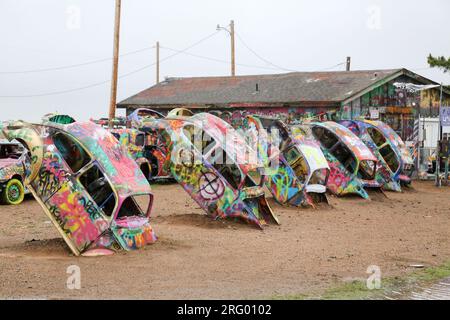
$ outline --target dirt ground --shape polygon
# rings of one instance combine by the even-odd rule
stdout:
[[[0,206],[0,298],[85,298],[192,299],[269,298],[279,295],[319,293],[337,283],[356,279],[365,279],[368,266],[379,265],[383,276],[401,275],[412,270],[411,264],[437,265],[450,259],[450,187],[437,188],[430,182],[414,182],[414,189],[399,193],[387,193],[387,197],[374,193],[371,201],[355,197],[343,198],[330,197],[330,206],[322,206],[317,209],[304,209],[280,206],[269,200],[281,222],[280,226],[271,225],[262,231],[249,225],[232,221],[211,221],[177,184],[153,185],[155,203],[151,222],[159,237],[158,242],[142,250],[103,257],[74,257],[37,203],[31,197],[19,206]],[[81,290],[69,290],[66,286],[69,265],[78,265],[81,269]]]

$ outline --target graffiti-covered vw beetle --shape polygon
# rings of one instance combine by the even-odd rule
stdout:
[[[164,120],[166,124],[166,130],[170,135],[171,143],[170,169],[173,176],[185,190],[213,219],[224,218],[239,218],[262,228],[270,222],[279,223],[266,200],[263,188],[264,179],[259,170],[257,161],[252,157],[257,154],[248,146],[243,137],[236,132],[232,127],[221,119],[213,115],[205,113],[200,113],[189,117],[169,117]]]
[[[376,188],[379,190],[381,186],[375,179],[377,164],[377,159],[366,145],[353,133],[345,127],[335,122],[329,121],[313,123],[309,125],[311,133],[321,145],[322,150],[330,166],[330,175],[327,182],[327,188],[336,195],[357,194],[366,199],[370,198],[367,192],[364,188]]]
[[[165,116],[159,112],[155,110],[146,108],[139,108],[135,110],[132,113],[127,116],[127,120],[131,123],[132,127],[139,129],[141,127],[146,123],[144,122],[150,122],[156,119],[163,119]]]
[[[0,202],[4,204],[13,205],[19,205],[24,199],[26,189],[23,184],[23,179],[25,171],[25,164],[26,154],[20,144],[16,142],[12,142],[0,141]]]
[[[258,152],[263,153],[268,157],[264,162],[268,168],[266,179],[266,185],[271,192],[277,202],[281,204],[289,204],[297,206],[314,206],[314,202],[319,201],[326,201],[326,183],[329,173],[329,166],[319,146],[314,140],[306,138],[304,135],[297,134],[281,121],[276,119],[264,117],[252,116],[247,116],[244,122],[245,131],[248,135],[253,130],[257,130],[258,141],[255,141]],[[277,157],[277,161],[273,161],[273,156]]]
[[[91,122],[75,122],[65,125],[46,121],[42,124],[31,124],[20,122],[4,123],[0,131],[9,140],[16,139],[29,150],[31,156],[25,179],[25,184],[49,217],[75,255],[90,255],[109,254],[119,249],[131,250],[153,242],[157,239],[149,223],[149,219],[153,198],[150,186],[137,165],[124,147],[120,145],[110,132]]]
[[[141,132],[145,133],[146,137],[146,141],[143,155],[148,161],[150,165],[150,180],[164,180],[172,178],[170,173],[169,166],[170,155],[168,149],[168,141],[167,134],[165,131],[165,126],[161,122],[164,117],[162,114],[155,110],[144,108],[137,109],[127,117],[129,123],[131,123],[132,128],[139,130]]]
[[[382,121],[362,120],[343,120],[339,122],[348,128],[360,138],[371,150],[378,159],[377,180],[382,184],[384,189],[394,191],[401,191],[401,184],[407,185],[411,183],[411,177],[414,167],[414,163],[408,149],[401,138],[397,134],[394,130]]]
[[[113,135],[119,142],[121,144],[126,147],[133,158],[137,163],[141,170],[144,175],[149,181],[152,180],[152,167],[150,161],[146,157],[147,140],[148,140],[146,133],[136,129],[132,128],[114,128],[110,130]]]

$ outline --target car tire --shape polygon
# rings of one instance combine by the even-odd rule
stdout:
[[[19,205],[24,199],[25,192],[24,191],[24,187],[21,181],[17,179],[10,179],[6,184],[1,195],[1,199],[4,204],[11,205]]]

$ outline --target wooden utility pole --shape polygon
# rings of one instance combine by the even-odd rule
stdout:
[[[114,38],[113,57],[112,72],[111,91],[109,111],[109,127],[113,127],[113,119],[115,118],[116,104],[117,93],[118,71],[119,44],[120,23],[121,0],[115,0],[115,15]]]
[[[160,70],[160,48],[159,41],[157,41],[156,44],[156,83],[157,85],[160,81],[159,82]]]
[[[346,60],[346,71],[350,71],[351,65],[351,57],[347,57]]]
[[[234,20],[231,20],[230,25],[231,46],[231,76],[235,76],[235,35],[234,24]]]

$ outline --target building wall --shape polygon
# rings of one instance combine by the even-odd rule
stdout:
[[[251,115],[253,114],[272,117],[285,121],[287,123],[294,123],[303,121],[307,119],[313,119],[328,120],[332,119],[338,110],[337,108],[333,107],[326,108],[322,107],[312,107],[308,108],[300,107],[278,106],[272,107],[248,107],[239,109],[209,109],[208,111],[214,113],[234,126],[239,127],[246,115]]]
[[[393,84],[396,82],[400,82],[422,84],[413,78],[403,75],[385,84],[376,87],[371,91],[343,106],[340,116],[344,119],[371,118],[371,111],[375,114],[379,113],[379,119],[385,122],[389,125],[401,136],[403,140],[408,141],[415,139],[416,132],[415,128],[418,124],[419,113],[421,117],[435,117],[439,115],[440,93],[440,88],[435,88],[414,93],[401,89],[396,88]],[[443,105],[450,105],[450,95],[443,94]]]

